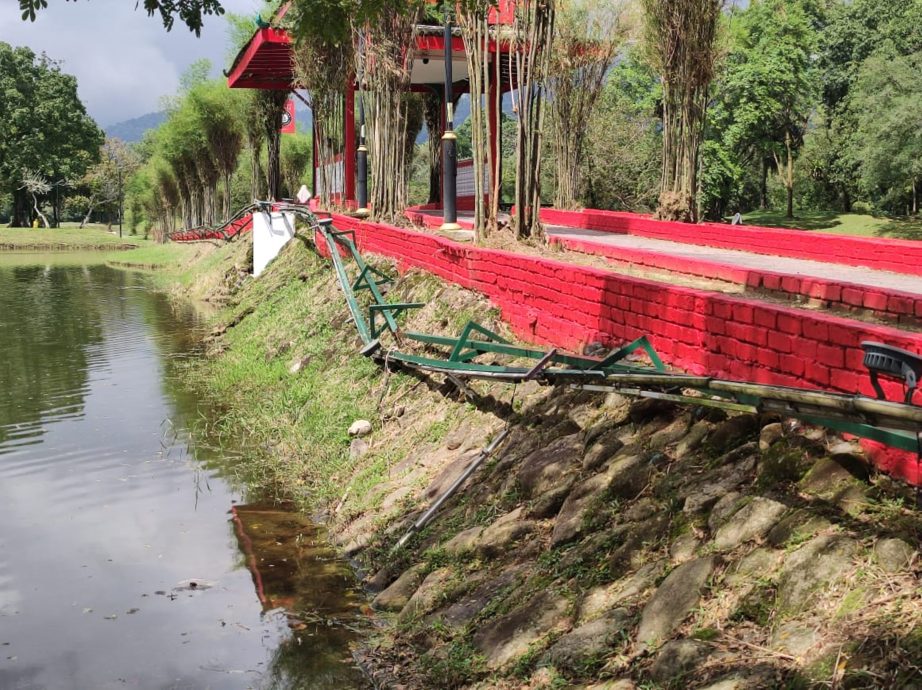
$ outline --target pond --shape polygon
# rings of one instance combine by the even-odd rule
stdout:
[[[211,414],[183,384],[178,362],[196,356],[201,326],[192,307],[179,307],[145,285],[145,277],[100,265],[98,255],[0,255],[0,643],[0,686],[3,690],[143,688],[169,689],[316,688],[366,687],[349,651],[364,619],[362,598],[349,565],[337,557],[320,527],[302,515],[236,486],[232,466],[246,448],[216,452],[193,431]]]

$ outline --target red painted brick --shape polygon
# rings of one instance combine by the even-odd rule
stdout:
[[[853,329],[843,324],[830,324],[828,331],[828,340],[834,344],[852,347],[857,345],[860,338]]]
[[[894,314],[901,315],[913,315],[914,313],[916,299],[912,296],[908,295],[890,294],[887,300],[886,310]]]
[[[789,353],[794,351],[794,339],[789,335],[774,331],[770,331],[768,334],[767,343],[768,347],[780,353]]]
[[[781,332],[793,335],[800,335],[802,331],[802,326],[803,318],[799,315],[780,313],[777,317],[777,327]]]
[[[733,306],[733,318],[738,322],[746,324],[750,324],[753,323],[754,310],[752,305],[740,303]]]
[[[781,289],[786,292],[793,294],[800,294],[801,290],[801,281],[799,278],[792,276],[783,276],[781,283]]]
[[[819,363],[832,370],[836,370],[842,368],[845,362],[844,350],[840,347],[829,345],[819,344],[817,348],[817,354],[816,358]]]
[[[804,336],[817,341],[824,342],[829,338],[828,323],[814,319],[803,319],[802,326]]]
[[[768,308],[756,308],[754,311],[753,320],[756,325],[771,329],[776,328],[777,313],[773,310]]]
[[[805,363],[802,357],[796,354],[790,355],[781,355],[779,359],[779,365],[781,370],[793,376],[802,377],[805,372]]]
[[[842,302],[849,305],[859,307],[863,306],[864,296],[864,292],[860,289],[852,287],[847,287],[842,290]]]
[[[873,292],[865,292],[863,296],[863,302],[862,306],[866,309],[878,311],[886,311],[888,303],[888,295],[883,292],[871,291]]]

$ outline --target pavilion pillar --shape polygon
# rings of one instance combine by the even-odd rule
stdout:
[[[442,145],[442,200],[443,222],[440,228],[444,231],[461,229],[457,219],[456,177],[457,173],[456,148],[456,135],[453,130],[453,86],[452,63],[452,35],[450,5],[445,4],[444,45],[445,77],[444,91],[445,111],[445,126],[441,141]]]
[[[350,78],[346,91],[344,109],[344,182],[344,202],[348,209],[356,208],[356,163],[357,157],[355,123],[355,92]]]

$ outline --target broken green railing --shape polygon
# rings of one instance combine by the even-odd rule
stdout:
[[[533,381],[549,385],[564,385],[586,391],[613,392],[689,405],[717,407],[736,411],[777,413],[917,453],[922,435],[922,407],[861,396],[723,380],[711,377],[668,372],[649,340],[643,336],[599,358],[515,345],[480,324],[470,320],[456,337],[401,331],[396,319],[407,311],[425,306],[421,303],[388,303],[380,288],[394,283],[390,277],[366,263],[356,246],[354,233],[333,228],[331,219],[319,219],[302,206],[283,206],[277,210],[293,212],[308,221],[315,235],[321,236],[334,266],[335,273],[363,345],[361,354],[411,369],[444,374],[453,380],[484,379],[513,383]],[[427,347],[426,354],[413,354],[397,349],[409,340]],[[509,364],[483,364],[474,360],[483,355],[512,359]],[[634,363],[627,359],[637,351],[645,352],[652,366]],[[368,291],[371,301],[363,310],[356,293]],[[385,349],[380,338],[389,333],[397,347]],[[352,278],[344,260],[344,255],[354,266]]]

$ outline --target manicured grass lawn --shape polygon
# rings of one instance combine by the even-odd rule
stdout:
[[[922,239],[922,218],[892,218],[860,214],[841,214],[833,212],[795,212],[795,220],[786,219],[783,211],[753,211],[744,216],[744,224],[797,229],[826,233],[873,237],[881,237],[903,239]]]
[[[44,251],[49,250],[130,249],[149,244],[149,241],[139,237],[126,235],[121,238],[98,227],[79,228],[66,226],[61,228],[45,229],[12,228],[0,227],[0,250]]]
[[[143,267],[169,267],[182,264],[195,254],[194,245],[185,245],[177,243],[159,244],[150,243],[138,248],[123,252],[119,252],[106,257],[108,261],[119,264]]]

